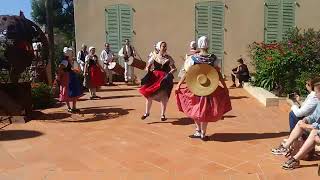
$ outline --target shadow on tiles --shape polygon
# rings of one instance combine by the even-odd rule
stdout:
[[[171,123],[173,125],[189,125],[194,124],[194,123],[193,119],[185,117],[184,118],[180,118],[175,121],[167,121],[171,119],[177,119],[175,118],[168,118],[168,120],[166,121],[161,121],[146,123],[149,124],[164,124]]]
[[[261,139],[267,139],[281,137],[288,136],[289,134],[289,132],[281,132],[277,133],[217,133],[213,134],[208,138],[212,141],[228,142],[239,141],[247,141]]]
[[[192,118],[184,117],[185,118],[180,118],[175,121],[167,121],[161,122],[163,121],[155,122],[151,122],[147,124],[160,124],[171,123],[173,125],[189,125],[194,124],[194,122]],[[223,116],[223,119],[230,118],[234,118],[238,116],[229,115],[225,115],[227,116]],[[168,118],[168,120],[173,119],[175,118]]]
[[[33,111],[32,114],[31,120],[45,120],[43,121],[49,120],[47,121],[54,120],[58,120],[65,119],[71,117],[71,114],[66,111],[65,112],[63,111],[54,112],[48,113],[47,114],[40,111]]]
[[[23,139],[34,138],[42,135],[44,134],[38,131],[28,130],[0,130],[0,141],[10,141]]]
[[[137,89],[129,88],[120,88],[116,89],[100,89],[99,92],[115,92],[128,91],[135,90]]]
[[[113,99],[127,98],[136,97],[142,97],[139,95],[125,95],[123,96],[110,96],[102,97],[99,99],[95,99],[98,100]]]
[[[230,115],[224,115],[222,118],[222,120],[226,119],[235,118],[238,116]]]
[[[244,96],[230,96],[231,101],[233,99],[245,99],[250,97]]]
[[[135,110],[133,109],[113,108],[87,108],[83,110],[81,110],[81,112],[77,114],[73,114],[71,118],[66,119],[59,121],[62,122],[81,123],[93,122],[105,120],[113,119],[129,114],[129,111]]]

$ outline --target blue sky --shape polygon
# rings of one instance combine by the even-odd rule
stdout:
[[[22,10],[27,18],[30,19],[31,19],[31,0],[0,0],[0,15],[19,15],[19,11]]]

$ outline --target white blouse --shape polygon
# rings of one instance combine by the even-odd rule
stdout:
[[[299,117],[303,117],[311,115],[316,108],[317,105],[319,101],[317,97],[316,98],[316,94],[313,90],[307,97],[300,108],[297,105],[293,105],[291,108],[291,109],[296,116]]]

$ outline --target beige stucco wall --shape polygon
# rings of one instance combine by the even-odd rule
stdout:
[[[183,61],[181,57],[187,52],[189,43],[194,37],[195,3],[202,1],[200,0],[75,0],[75,14],[76,34],[77,50],[84,43],[90,46],[95,46],[100,54],[106,40],[105,29],[105,8],[110,5],[115,4],[129,4],[135,11],[133,19],[133,28],[136,34],[133,37],[133,43],[141,57],[146,61],[146,57],[153,48],[153,44],[161,39],[168,43],[169,52],[175,60],[179,68]],[[227,76],[230,71],[235,65],[235,60],[241,55],[247,59],[247,63],[250,64],[250,60],[248,56],[248,45],[254,41],[263,41],[264,35],[264,0],[220,0],[226,4],[225,13],[225,54],[223,70]],[[320,5],[320,0],[298,0],[300,7],[297,6],[296,15],[296,26],[303,28],[320,28],[320,23],[316,20],[320,20],[320,14],[317,9]],[[143,71],[137,70],[137,74],[141,77]]]
[[[296,10],[296,26],[300,28],[307,29],[309,28],[320,29],[320,22],[319,24],[320,17],[320,13],[319,9],[320,5],[320,1],[318,0],[299,0],[295,1],[298,3]]]

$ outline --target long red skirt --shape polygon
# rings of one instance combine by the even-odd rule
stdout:
[[[218,87],[211,95],[207,96],[197,96],[192,93],[188,88],[183,88],[176,92],[176,96],[177,104],[179,111],[183,112],[189,117],[199,122],[214,122],[222,119],[223,115],[233,109],[232,108],[230,98],[229,96],[222,87],[218,86]]]
[[[139,91],[143,96],[147,98],[150,97],[156,93],[161,87],[161,83],[164,79],[167,73],[163,72],[165,71],[160,71],[156,70],[155,71],[149,72],[146,76],[147,80],[146,84],[143,85],[139,90]],[[170,90],[171,92],[171,89]]]
[[[90,81],[89,86],[93,88],[97,87],[102,86],[105,84],[105,75],[97,65],[91,65],[93,66],[89,67],[89,77]]]

